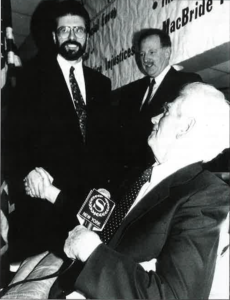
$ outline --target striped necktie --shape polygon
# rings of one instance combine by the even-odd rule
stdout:
[[[152,165],[151,167],[144,171],[137,179],[126,193],[121,199],[116,206],[109,220],[102,231],[99,234],[100,237],[105,244],[107,244],[118,228],[135,200],[142,186],[150,179],[152,171]]]
[[[77,82],[74,75],[74,68],[72,65],[70,69],[69,78],[70,86],[72,91],[74,106],[79,120],[79,124],[83,138],[84,142],[85,141],[86,129],[86,116],[87,118],[86,111],[86,106],[81,93]]]

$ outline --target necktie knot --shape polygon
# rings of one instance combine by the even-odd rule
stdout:
[[[148,181],[150,181],[152,172],[152,166],[150,167],[144,171],[142,177],[143,175],[143,179],[147,182]]]
[[[151,99],[153,88],[155,84],[156,83],[154,78],[152,78],[151,82],[150,82],[148,94],[146,98],[147,104]]]
[[[70,74],[72,75],[74,72],[75,69],[72,65],[70,68]]]
[[[149,105],[151,98],[152,100],[152,96],[153,88],[155,84],[156,83],[154,78],[153,77],[150,83],[148,88],[148,92],[145,100],[144,101],[144,102],[141,109],[143,112],[143,109],[148,107],[148,103]]]
[[[154,78],[153,77],[150,83],[149,87],[153,88],[153,86],[154,86],[156,82]]]

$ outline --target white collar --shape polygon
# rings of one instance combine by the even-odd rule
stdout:
[[[82,69],[82,58],[81,60],[76,62],[77,61],[68,61],[65,59],[59,54],[57,56],[57,60],[60,66],[63,71],[69,72],[70,67],[73,66],[75,69],[76,70]]]
[[[150,181],[150,185],[154,184],[155,185],[163,180],[167,177],[181,169],[192,163],[193,162],[184,161],[175,160],[171,161],[167,161],[161,164],[155,163],[153,165],[152,173]]]
[[[155,77],[155,81],[158,86],[163,80],[166,75],[167,74],[171,67],[169,64],[159,75]],[[152,78],[151,79],[152,81]]]

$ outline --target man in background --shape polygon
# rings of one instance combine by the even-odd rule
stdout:
[[[71,215],[76,214],[89,190],[95,187],[106,187],[109,182],[109,178],[107,166],[109,166],[108,134],[109,130],[109,110],[111,86],[110,80],[101,74],[87,67],[83,63],[90,26],[89,14],[77,0],[56,1],[51,15],[52,25],[53,53],[43,51],[26,66],[19,80],[16,92],[9,105],[8,128],[8,178],[10,197],[16,208],[11,217],[9,236],[9,252],[11,260],[18,260],[51,248],[55,249],[61,239],[74,224],[70,224]],[[42,201],[31,195],[27,196],[24,191],[23,180],[28,180],[33,186],[39,178],[38,174],[34,171],[35,167],[43,167],[55,177],[54,184],[69,195],[66,207],[70,219],[63,219],[59,212],[47,201]]]
[[[125,86],[120,89],[120,110],[119,114],[120,120],[120,131],[122,140],[120,149],[121,153],[120,157],[123,158],[121,163],[126,171],[132,169],[132,165],[136,167],[137,173],[153,162],[151,153],[147,144],[147,138],[151,131],[151,118],[162,112],[163,106],[166,102],[171,103],[178,95],[179,91],[183,85],[201,80],[200,76],[194,73],[187,73],[178,71],[170,64],[171,50],[172,52],[170,36],[160,29],[151,28],[142,30],[134,35],[134,42],[137,50],[136,57],[137,63],[141,71],[146,76],[141,79],[135,81]]]

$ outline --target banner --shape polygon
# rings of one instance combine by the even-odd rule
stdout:
[[[109,4],[105,0],[103,3],[96,1],[90,3],[91,10],[100,12],[92,19],[89,43],[89,56],[85,64],[101,72],[112,79],[113,90],[142,77],[143,75],[139,70],[136,64],[135,57],[135,49],[132,42],[133,34],[141,29],[150,27],[163,29],[169,33],[172,41],[172,49],[171,64],[178,64],[183,61],[195,56],[229,41],[229,21],[230,1],[226,0],[152,0],[111,0]]]

